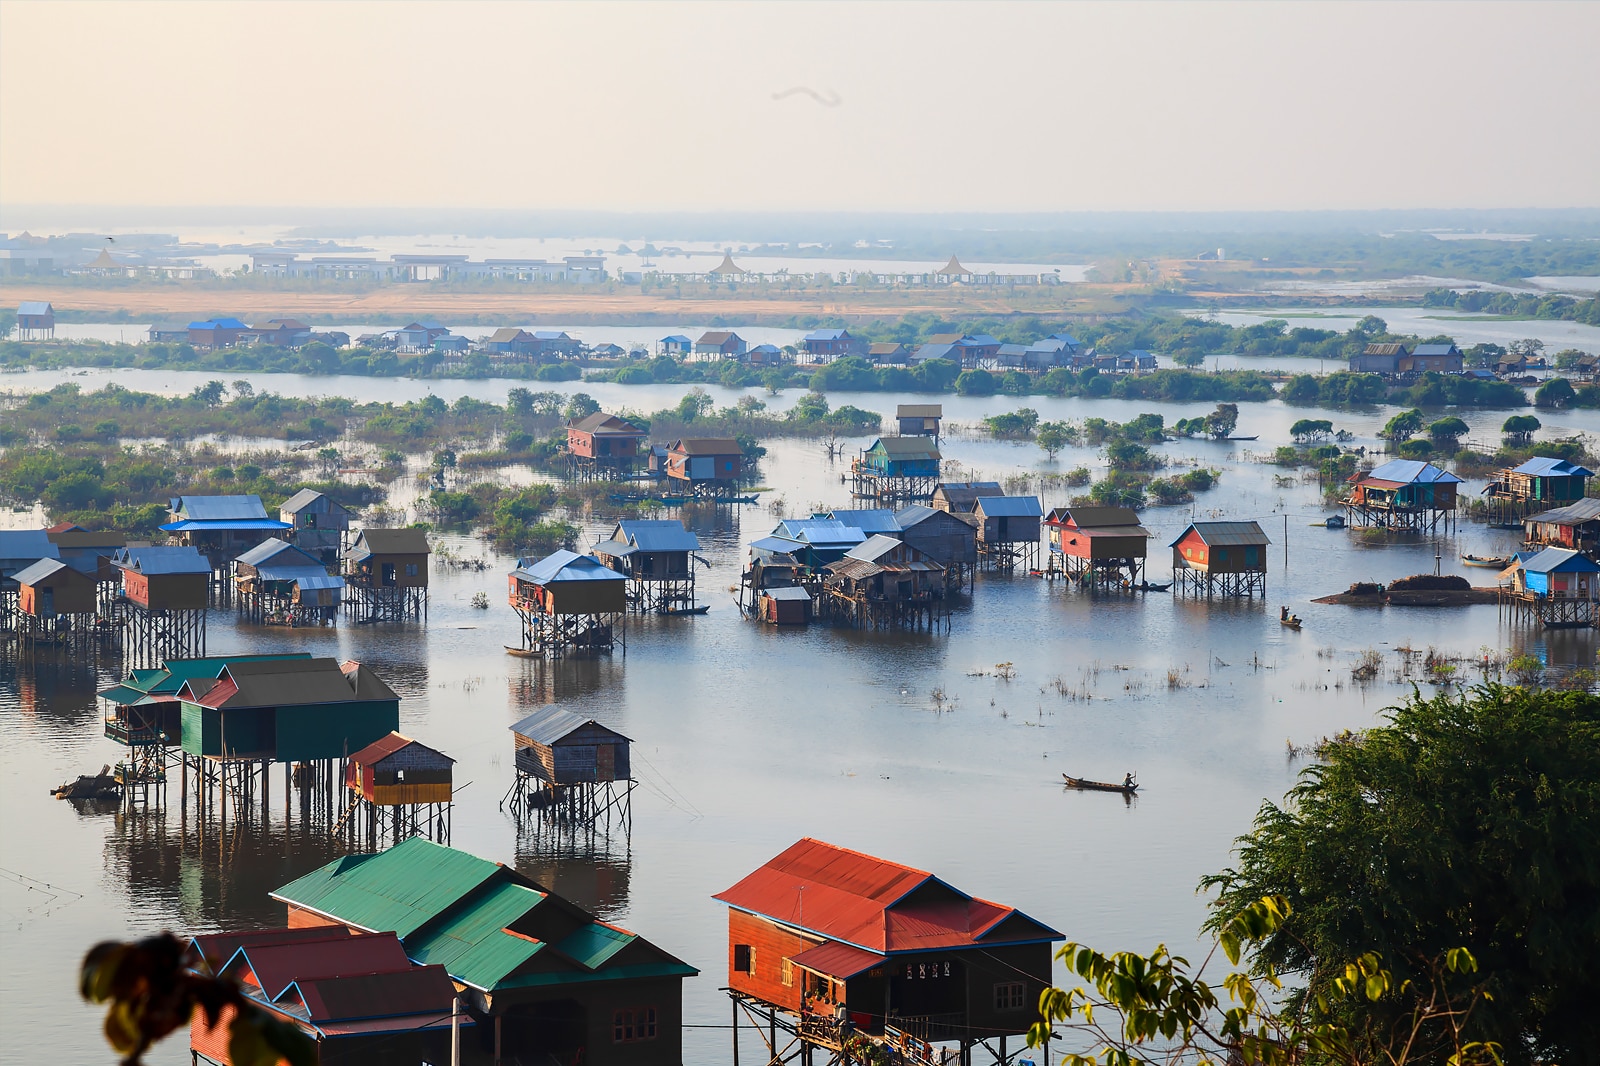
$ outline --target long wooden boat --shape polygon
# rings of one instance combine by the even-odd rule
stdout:
[[[1063,773],[1063,777],[1067,787],[1082,790],[1100,791],[1121,793],[1125,795],[1132,795],[1136,793],[1139,787],[1137,783],[1130,785],[1103,782],[1077,778]]]
[[[669,609],[663,612],[664,615],[669,616],[704,615],[708,613],[710,609],[710,605],[700,605],[694,607]]]
[[[1292,616],[1289,618],[1280,618],[1279,621],[1282,626],[1296,630],[1302,629],[1302,619],[1297,616]]]
[[[1482,567],[1500,569],[1504,569],[1510,562],[1509,558],[1503,557],[1486,557],[1469,554],[1462,554],[1460,558],[1463,565],[1475,567]]]

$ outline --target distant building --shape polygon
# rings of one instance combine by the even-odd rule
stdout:
[[[190,344],[198,348],[217,349],[236,345],[249,327],[238,318],[226,317],[189,323],[187,327],[187,339]]]
[[[742,452],[737,441],[731,438],[683,438],[672,443],[668,448],[666,474],[669,483],[678,481],[679,487],[704,488],[720,491],[732,490],[742,473]]]
[[[501,327],[493,332],[484,342],[484,348],[491,353],[506,355],[531,355],[538,349],[538,343],[534,335],[523,329],[515,327]]]
[[[189,326],[188,322],[158,322],[151,325],[148,330],[148,340],[152,343],[189,343]]]
[[[1408,351],[1404,345],[1399,343],[1374,343],[1366,345],[1361,353],[1349,357],[1349,368],[1352,372],[1390,375],[1400,373],[1400,361],[1408,356]]]
[[[290,528],[287,523],[269,517],[258,495],[245,495],[172,497],[170,501],[171,521],[160,527],[163,532],[174,535],[177,544],[195,547],[206,556],[213,570],[222,570],[241,554]]]
[[[694,342],[687,336],[675,334],[663,338],[657,342],[657,346],[659,354],[678,356],[685,356],[691,354],[694,350]]]
[[[434,321],[415,321],[395,331],[396,345],[400,350],[411,351],[424,351],[431,350],[435,340],[450,333],[449,329]]]
[[[240,334],[240,343],[261,343],[284,347],[299,347],[308,342],[312,334],[311,327],[297,320],[280,318],[258,323]]]
[[[895,342],[880,342],[871,344],[868,348],[866,358],[873,363],[881,365],[901,365],[905,363],[911,354],[911,349],[903,343]]]
[[[770,367],[782,365],[785,361],[782,349],[772,344],[759,344],[748,349],[746,356],[746,362],[753,366],[761,366]]]
[[[322,492],[303,488],[280,506],[279,519],[292,527],[283,534],[285,538],[301,549],[319,557],[324,564],[335,564],[347,538],[352,514],[348,509]]]
[[[845,356],[860,356],[865,354],[869,346],[865,340],[853,336],[845,329],[830,328],[814,330],[802,339],[801,350],[814,362],[826,362]]]
[[[740,359],[746,354],[747,348],[746,342],[736,333],[729,331],[710,331],[703,334],[694,344],[694,355],[697,360],[712,361],[731,359]]]
[[[1460,374],[1464,367],[1464,354],[1452,343],[1418,345],[1408,356],[1402,357],[1399,361],[1399,368],[1402,373],[1415,373],[1434,372],[1452,374]]]
[[[51,303],[40,301],[24,301],[19,304],[16,314],[16,331],[18,340],[35,340],[53,337],[55,325],[55,314]]]

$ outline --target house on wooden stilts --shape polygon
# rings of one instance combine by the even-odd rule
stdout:
[[[1517,527],[1530,514],[1558,509],[1586,498],[1586,485],[1593,472],[1569,460],[1536,456],[1516,467],[1497,471],[1482,492],[1488,510],[1490,525]]]
[[[117,550],[112,563],[120,572],[121,584],[118,609],[122,623],[124,660],[129,668],[154,667],[169,659],[195,659],[205,656],[206,617],[212,568],[209,561],[193,546],[135,546]]]
[[[236,558],[269,538],[280,536],[291,528],[288,523],[269,517],[259,496],[253,495],[181,496],[170,499],[170,521],[160,527],[176,544],[196,548],[210,563],[212,591],[219,602],[224,603],[232,590],[232,563]]]
[[[295,627],[330,625],[335,622],[347,583],[343,577],[330,574],[317,556],[273,537],[235,559],[236,604],[239,614],[250,622]]]
[[[401,529],[363,529],[343,555],[346,586],[344,602],[354,617],[369,621],[427,620],[430,551],[425,530],[406,528]]]
[[[336,500],[319,491],[304,488],[284,502],[279,511],[280,520],[292,526],[282,538],[315,557],[324,566],[338,567],[340,555],[348,546],[352,513]]]
[[[990,570],[1011,571],[1020,568],[1031,571],[1038,568],[1038,553],[1043,513],[1040,501],[1034,496],[982,496],[975,501],[973,516],[976,522],[976,543],[979,565]]]
[[[932,437],[937,441],[941,434],[942,412],[942,404],[898,404],[896,414],[898,431],[902,436],[920,435]]]
[[[1366,472],[1359,472],[1349,477],[1350,493],[1344,502],[1350,524],[1401,532],[1432,533],[1454,530],[1457,502],[1457,488],[1461,479],[1437,466],[1418,460],[1395,459]]]
[[[91,654],[98,648],[116,640],[118,631],[114,623],[101,617],[96,580],[58,559],[41,559],[13,575],[18,595],[15,619],[15,633],[22,646],[50,645],[70,648],[75,654]]]
[[[961,516],[914,503],[896,512],[896,520],[900,527],[899,539],[924,553],[929,558],[944,567],[946,584],[953,591],[971,583],[977,562],[977,532],[971,516]]]
[[[508,575],[509,602],[521,622],[521,645],[511,652],[532,657],[561,657],[570,655],[608,653],[625,645],[628,579],[595,558],[563,549],[541,559],[519,559],[517,568]]]
[[[338,838],[342,827],[351,841],[363,840],[375,847],[417,835],[448,845],[453,807],[453,759],[438,750],[393,731],[356,752],[345,763],[344,783],[350,801],[342,820],[331,835]]]
[[[672,442],[666,450],[664,472],[667,488],[688,497],[713,501],[730,499],[738,495],[738,483],[744,472],[742,449],[734,438],[684,438]]]
[[[825,566],[820,611],[821,617],[857,628],[948,629],[951,615],[943,566],[917,548],[882,534],[872,536],[846,553],[843,558]]]
[[[1600,499],[1585,498],[1562,507],[1528,516],[1522,523],[1527,544],[1534,547],[1560,547],[1579,551],[1592,556],[1600,552]]]
[[[861,452],[860,456],[851,462],[852,495],[860,499],[870,499],[891,506],[929,500],[939,480],[941,455],[935,442],[926,436],[880,437]]]
[[[989,481],[974,482],[941,482],[935,487],[929,505],[936,509],[955,514],[973,514],[979,498],[1005,496],[1004,490],[999,482]]]
[[[846,1043],[856,1047],[850,1060],[898,1063],[976,1062],[980,1056],[1010,1065],[1029,1027],[1039,1021],[1039,995],[1051,984],[1052,944],[1064,936],[1012,907],[969,896],[928,872],[808,838],[801,840],[715,898],[729,906],[728,991],[734,1002],[734,1043],[737,1050],[743,1021],[765,1045],[755,1061],[809,1061],[818,1049],[832,1062],[840,1062]]]
[[[599,560],[628,578],[628,604],[631,610],[644,613],[673,614],[692,612],[695,607],[695,569],[700,543],[697,536],[678,519],[637,519],[619,521],[609,539],[597,544],[592,552]]]
[[[575,842],[583,837],[590,845],[599,837],[609,839],[615,831],[624,841],[631,837],[631,795],[635,782],[631,775],[630,738],[593,721],[551,705],[534,712],[510,727],[514,735],[514,782],[502,801],[502,807],[509,806],[518,821],[529,821],[536,829]]]
[[[1592,627],[1600,622],[1600,564],[1576,551],[1548,546],[1536,552],[1518,552],[1512,564],[1501,574],[1504,581],[1502,599],[1513,617],[1546,628]]]
[[[19,590],[15,576],[41,559],[60,559],[60,551],[43,528],[18,530],[0,530],[0,638],[8,639],[17,635],[17,604]]]
[[[579,420],[569,421],[567,425],[567,451],[573,475],[582,479],[604,478],[625,480],[630,478],[644,454],[643,447],[649,434],[620,416],[597,412]]]
[[[1131,589],[1141,584],[1146,565],[1148,542],[1152,534],[1141,525],[1137,513],[1131,509],[1119,507],[1072,506],[1053,509],[1044,521],[1049,533],[1049,552],[1047,576],[1061,575],[1089,590]]]
[[[1252,598],[1266,595],[1267,547],[1271,542],[1256,521],[1209,521],[1191,523],[1171,545],[1174,586],[1179,594]]]

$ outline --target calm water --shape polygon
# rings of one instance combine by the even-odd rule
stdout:
[[[762,503],[694,519],[713,569],[699,577],[706,617],[630,621],[627,652],[605,660],[543,664],[504,655],[518,630],[503,599],[505,560],[465,536],[451,546],[490,563],[484,572],[435,572],[428,624],[289,632],[238,626],[229,611],[210,615],[209,652],[301,649],[367,661],[402,694],[401,729],[459,759],[453,844],[519,868],[703,968],[685,988],[690,1023],[724,1025],[725,910],[708,898],[804,834],[931,868],[963,889],[1014,904],[1077,939],[1111,948],[1192,947],[1205,907],[1195,882],[1229,862],[1229,847],[1264,799],[1277,799],[1295,778],[1284,745],[1367,724],[1409,688],[1394,681],[1400,644],[1473,655],[1483,647],[1529,649],[1557,664],[1594,663],[1594,632],[1528,633],[1501,626],[1495,608],[1362,610],[1307,602],[1354,581],[1457,568],[1458,553],[1507,550],[1509,535],[1464,524],[1456,537],[1365,546],[1355,535],[1309,526],[1324,515],[1317,490],[1251,459],[1286,439],[1289,422],[1317,411],[1245,404],[1239,431],[1259,443],[1178,442],[1162,449],[1174,463],[1201,462],[1223,470],[1221,486],[1197,501],[1196,513],[1258,518],[1274,541],[1267,602],[1192,603],[1164,594],[1096,599],[1028,577],[983,576],[946,635],[881,635],[823,628],[778,632],[740,619],[731,595],[748,542],[772,529],[777,498],[790,514],[849,503],[839,473],[813,441],[770,441]],[[0,1059],[109,1062],[94,1013],[76,1003],[73,972],[82,950],[99,937],[282,923],[266,892],[336,854],[298,821],[200,841],[193,816],[82,813],[46,793],[62,780],[116,760],[121,750],[102,737],[93,691],[114,679],[109,670],[82,663],[15,661],[0,663],[0,917],[7,965],[0,977]],[[551,854],[497,807],[511,780],[510,723],[550,700],[631,736],[638,787],[631,846],[596,859]],[[1092,449],[1071,449],[1049,465],[1035,447],[956,436],[943,449],[965,474],[999,476],[1099,464]],[[1179,418],[1203,407],[1033,399],[1043,418],[1129,417],[1145,409]],[[1060,773],[1108,778],[1136,770],[1147,791],[1129,806],[1116,796],[1063,792]],[[1153,579],[1166,579],[1166,545],[1191,517],[1187,507],[1147,510]],[[589,387],[599,400],[647,407],[674,402],[684,388]],[[686,1063],[729,1062],[726,1030],[689,1029]],[[1389,673],[1365,687],[1350,682],[1350,664],[1368,646],[1385,652]],[[947,414],[962,423],[1016,403],[946,397]],[[354,379],[352,394],[403,399],[426,385]],[[1366,441],[1391,412],[1325,413]],[[433,383],[441,395],[503,396],[509,382]],[[341,392],[340,382],[272,376],[278,391]],[[1600,415],[1575,411],[1551,432],[1600,431]],[[1307,619],[1303,633],[1279,628],[1273,615],[1286,602]],[[610,529],[607,515],[577,515],[590,539]],[[171,1040],[151,1061],[187,1062],[182,1040]],[[1474,430],[1488,434],[1504,415],[1465,413]],[[890,411],[896,396],[835,397]],[[51,375],[10,376],[9,386],[49,387]],[[171,391],[193,387],[180,374],[159,374]],[[482,590],[494,606],[474,611],[469,599]],[[1013,679],[995,676],[996,663],[1013,663]],[[147,377],[123,374],[128,387],[148,387]]]

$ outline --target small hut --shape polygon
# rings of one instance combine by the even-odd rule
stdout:
[[[118,572],[111,562],[117,550],[126,546],[127,537],[119,533],[90,531],[72,523],[62,523],[46,531],[49,541],[56,546],[61,560],[78,571],[89,575],[98,582],[115,583],[119,578]]]
[[[21,613],[40,619],[53,619],[58,616],[93,615],[96,610],[96,583],[93,577],[82,573],[58,559],[40,559],[14,576],[18,589],[18,606]]]
[[[1585,499],[1587,480],[1594,476],[1593,472],[1568,460],[1536,456],[1516,467],[1498,471],[1482,492],[1490,511],[1491,523],[1500,524],[1518,523],[1531,512],[1548,510]]]
[[[935,442],[924,436],[879,437],[852,462],[853,493],[857,498],[874,499],[887,504],[905,503],[930,499],[938,482],[942,457]]]
[[[628,579],[594,557],[561,549],[539,560],[519,559],[517,568],[508,575],[509,603],[521,621],[521,646],[516,653],[533,656],[558,656],[566,654],[607,651],[624,642]]]
[[[934,489],[930,503],[936,509],[955,514],[971,514],[975,510],[978,500],[983,497],[999,497],[1005,494],[1001,484],[993,481],[975,482],[940,482]]]
[[[941,435],[942,404],[898,404],[896,414],[899,433],[905,436],[917,435],[930,436],[936,439]]]
[[[1062,574],[1091,588],[1108,587],[1132,587],[1138,584],[1144,569],[1150,532],[1142,526],[1133,509],[1118,507],[1075,507],[1053,509],[1045,520],[1049,533],[1049,572]]]
[[[174,497],[170,500],[170,521],[159,528],[172,536],[179,545],[194,547],[207,557],[213,572],[225,578],[225,571],[234,559],[258,544],[291,528],[289,523],[269,517],[259,495],[184,496]]]
[[[981,496],[976,500],[973,514],[977,522],[976,531],[977,549],[980,563],[989,569],[1012,570],[1020,566],[1030,570],[1037,568],[1041,521],[1043,514],[1041,502],[1034,496]]]
[[[1584,498],[1566,506],[1532,515],[1524,520],[1523,525],[1526,540],[1529,545],[1559,547],[1590,553],[1600,550],[1600,499]]]
[[[629,579],[629,606],[636,611],[668,614],[692,611],[695,605],[694,553],[700,550],[699,538],[679,520],[673,519],[621,520],[615,527],[611,538],[596,545],[592,553],[604,563]]]
[[[514,734],[516,779],[510,797],[514,811],[520,814],[555,811],[591,824],[600,817],[616,813],[631,827],[630,797],[632,786],[629,738],[596,722],[549,704],[509,727]]]
[[[453,759],[436,750],[397,732],[392,732],[349,756],[345,770],[345,785],[352,798],[354,819],[346,818],[353,827],[365,826],[368,840],[375,844],[387,835],[396,843],[408,836],[418,834],[440,843],[448,843],[451,804],[453,795]]]
[[[119,603],[124,617],[124,651],[130,667],[154,667],[165,660],[197,658],[205,655],[205,622],[212,565],[196,548],[185,546],[134,546],[118,550],[111,561],[121,575]]]
[[[945,596],[944,567],[919,549],[889,536],[875,535],[845,554],[843,558],[825,567],[821,613],[826,618],[860,628],[933,628],[949,621],[950,613]]]
[[[343,556],[347,592],[345,601],[358,616],[372,620],[398,621],[426,618],[429,581],[429,547],[425,531],[418,529],[370,529],[362,529]]]
[[[798,586],[765,587],[759,592],[758,615],[762,621],[774,625],[804,625],[811,620],[813,605],[812,595],[808,589]]]
[[[1437,466],[1420,460],[1395,459],[1366,472],[1358,472],[1349,478],[1351,490],[1345,504],[1351,523],[1397,531],[1435,533],[1442,526],[1453,528],[1457,502],[1457,488],[1462,479]]]
[[[667,449],[665,475],[670,485],[686,494],[711,498],[727,497],[735,494],[743,469],[742,451],[737,441],[731,438],[683,438],[673,442]]]
[[[330,624],[335,620],[346,585],[343,577],[329,574],[315,555],[273,537],[240,556],[235,562],[238,611],[254,622],[294,626]]]
[[[868,535],[860,526],[840,520],[813,517],[804,519],[787,519],[779,523],[770,536],[797,545],[793,548],[778,547],[775,553],[792,555],[796,560],[807,566],[818,569],[843,557],[847,552],[867,539]]]
[[[1593,626],[1600,617],[1596,607],[1600,597],[1600,564],[1573,550],[1549,547],[1534,553],[1520,553],[1503,575],[1509,579],[1512,602],[1521,614],[1548,628],[1579,627]]]
[[[283,537],[299,548],[315,556],[325,565],[336,565],[339,553],[346,547],[352,514],[348,509],[322,492],[303,488],[284,502],[279,511],[279,519],[292,527]]]
[[[21,301],[16,312],[16,332],[18,340],[38,340],[54,337],[55,315],[52,303],[44,301]]]
[[[1191,523],[1177,539],[1172,542],[1174,579],[1180,592],[1238,597],[1266,596],[1267,547],[1271,542],[1256,521],[1246,521],[1212,521]]]

